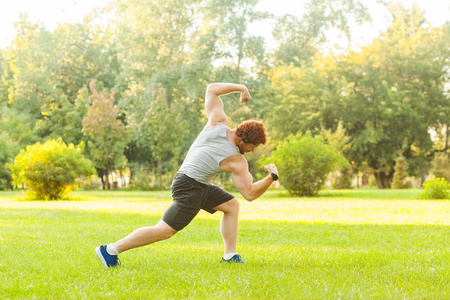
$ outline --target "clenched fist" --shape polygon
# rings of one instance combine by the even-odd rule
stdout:
[[[268,164],[270,165],[266,165],[264,168],[270,173],[273,173],[277,175],[279,175],[278,173],[277,166],[276,168],[275,164]]]
[[[252,98],[247,88],[245,88],[243,92],[242,90],[241,97],[241,103],[248,103]]]

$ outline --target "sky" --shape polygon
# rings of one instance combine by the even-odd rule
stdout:
[[[59,23],[70,22],[81,22],[85,14],[89,13],[96,7],[104,7],[110,0],[12,0],[0,0],[0,44],[0,48],[6,48],[11,42],[15,36],[14,22],[18,21],[20,13],[26,13],[30,22],[38,22],[49,30],[53,30],[57,27]],[[357,47],[369,44],[380,33],[386,30],[389,23],[388,14],[387,10],[375,0],[361,0],[368,6],[373,22],[363,26],[356,26],[352,28],[353,46]],[[435,26],[440,26],[450,19],[450,2],[447,0],[416,0],[417,5],[424,10],[426,19]],[[300,17],[303,13],[306,0],[260,0],[257,8],[262,11],[268,11],[278,16],[288,13]],[[262,35],[266,40],[270,48],[273,43],[271,36],[271,23],[256,23],[248,29],[255,35]],[[407,7],[411,7],[413,0],[399,0]],[[337,39],[336,44],[343,43]]]

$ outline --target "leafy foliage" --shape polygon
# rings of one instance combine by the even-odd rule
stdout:
[[[342,122],[339,123],[335,131],[333,133],[329,128],[328,130],[322,129],[321,133],[325,138],[328,144],[334,148],[338,152],[345,156],[350,148],[352,143],[349,136],[347,134]],[[344,159],[334,168],[338,170],[332,173],[332,184],[333,188],[340,189],[348,189],[352,188],[352,180],[353,166],[351,166],[347,159]]]
[[[410,181],[408,181],[407,177],[409,176],[408,173],[408,165],[406,159],[403,155],[401,155],[396,159],[395,164],[395,170],[393,178],[392,187],[393,188],[398,189],[405,188],[409,188],[412,186]]]
[[[180,158],[183,139],[187,134],[188,126],[187,122],[182,119],[184,118],[179,118],[178,122],[174,121],[174,116],[181,116],[183,113],[183,106],[181,101],[173,103],[169,108],[166,103],[165,90],[161,85],[155,88],[153,99],[139,127],[140,135],[139,144],[150,149],[155,159],[159,162],[158,169],[159,169],[160,189],[162,188],[163,161],[173,162],[175,166]]]
[[[118,117],[118,108],[114,104],[114,92],[108,94],[106,90],[100,93],[96,90],[94,81],[91,81],[91,88],[92,94],[90,98],[91,106],[86,116],[83,121],[83,130],[84,134],[90,137],[92,142],[88,144],[97,169],[106,170],[106,176],[115,168],[121,168],[123,164],[123,153],[127,138],[125,128],[122,122]],[[107,179],[108,190],[110,187]]]
[[[316,56],[311,59],[311,64],[303,66],[289,65],[281,65],[270,70],[269,76],[271,80],[274,98],[270,105],[266,107],[266,116],[269,122],[275,129],[276,137],[280,139],[287,134],[310,131],[314,134],[319,133],[321,127],[334,130],[341,121],[347,133],[351,138],[351,147],[346,154],[360,168],[365,162],[374,172],[378,187],[390,188],[394,172],[394,164],[398,149],[402,150],[413,175],[425,172],[433,147],[429,132],[430,127],[438,128],[442,124],[448,124],[448,94],[446,90],[448,51],[448,33],[444,28],[434,29],[424,28],[423,13],[415,7],[410,11],[398,5],[390,7],[394,18],[390,28],[370,45],[357,52],[350,51],[342,55]]]
[[[1,139],[0,140],[0,190],[3,190],[11,187],[11,172],[7,167],[6,169],[6,164],[10,162],[12,160],[13,156],[10,147],[3,138]],[[5,136],[4,133],[3,136]]]
[[[31,146],[27,146],[26,150],[21,150],[14,160],[14,164],[10,164],[9,166],[13,172],[12,176],[16,185],[24,184],[28,190],[28,197],[32,199],[45,200],[57,200],[63,197],[73,189],[77,187],[76,179],[82,176],[89,176],[94,172],[90,161],[82,155],[84,147],[83,143],[76,147],[72,144],[67,145],[60,139],[57,140],[49,140],[43,144],[37,143]]]
[[[352,170],[351,166],[346,166],[348,167],[341,168],[339,172],[338,176],[335,177],[333,182],[332,184],[333,188],[338,189],[351,189],[352,187]]]
[[[126,164],[132,175],[142,167],[150,173],[168,177],[174,171],[205,122],[203,109],[205,89],[208,83],[222,81],[244,83],[250,88],[254,101],[243,106],[231,96],[224,96],[225,108],[231,126],[247,119],[259,119],[267,123],[274,149],[291,134],[310,132],[314,135],[343,131],[346,139],[326,142],[343,149],[337,149],[351,162],[351,170],[339,165],[337,169],[343,174],[364,170],[375,174],[378,187],[389,188],[393,179],[397,150],[402,150],[412,176],[427,174],[434,153],[448,151],[450,115],[448,80],[450,22],[438,28],[427,25],[422,11],[415,6],[408,10],[399,4],[389,5],[392,21],[390,27],[370,44],[358,51],[334,54],[327,36],[331,30],[350,39],[350,24],[361,24],[371,19],[363,1],[343,0],[307,0],[302,18],[287,15],[277,18],[257,10],[257,0],[117,0],[87,16],[79,23],[58,25],[52,32],[22,16],[16,24],[17,34],[10,46],[0,50],[0,130],[12,157],[28,145],[59,137],[66,143],[78,144],[83,140],[100,177]],[[274,22],[273,36],[277,44],[269,53],[264,38],[252,35],[249,29],[260,22]],[[108,99],[109,104],[100,109],[109,110],[111,122],[101,123],[102,113],[92,105],[94,96],[89,100],[89,83],[95,81],[98,91],[107,90],[105,94],[97,92],[98,97]],[[430,138],[431,130],[441,139],[439,145]]]
[[[280,181],[283,185],[291,194],[299,196],[312,196],[316,195],[326,182],[327,176],[331,171],[335,165],[345,159],[342,155],[335,151],[333,147],[324,143],[324,138],[319,135],[313,137],[309,134],[304,135],[298,134],[292,135],[275,150],[270,157],[266,159],[265,164],[270,162],[276,164],[280,173]]]
[[[447,153],[440,153],[434,157],[433,164],[433,171],[432,169],[433,174],[437,177],[443,178],[449,182],[450,182],[450,160]]]
[[[423,185],[424,191],[421,196],[426,199],[448,199],[449,197],[450,185],[444,178],[434,178],[426,181],[425,181]]]
[[[279,46],[274,55],[275,63],[283,65],[293,65],[297,67],[308,64],[313,57],[318,53],[325,43],[328,37],[324,34],[330,29],[337,29],[339,32],[344,33],[349,40],[351,39],[349,22],[353,21],[358,25],[370,20],[367,9],[360,1],[338,0],[311,0],[306,3],[305,13],[300,20],[289,14],[284,16],[279,19],[274,30],[274,37],[279,42]]]

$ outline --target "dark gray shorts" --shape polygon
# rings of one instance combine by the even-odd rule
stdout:
[[[216,212],[213,208],[236,197],[221,188],[213,184],[207,185],[200,183],[184,174],[178,173],[175,176],[171,187],[172,191],[173,202],[171,206],[167,209],[163,215],[162,220],[168,224],[169,226],[178,231],[187,226],[198,213],[202,209],[212,214]]]

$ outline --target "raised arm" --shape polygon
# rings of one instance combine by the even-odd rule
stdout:
[[[241,194],[247,201],[252,201],[256,199],[265,193],[272,184],[274,180],[270,173],[278,174],[276,166],[272,164],[264,167],[270,174],[263,179],[257,182],[253,183],[253,177],[249,171],[247,162],[243,156],[233,156],[227,163],[228,168],[232,175],[232,179],[234,184],[237,189]]]
[[[206,92],[205,99],[205,108],[208,119],[208,126],[215,126],[221,124],[228,124],[228,120],[224,110],[223,103],[219,96],[233,93],[241,92],[241,103],[247,103],[252,99],[247,89],[244,85],[227,83],[215,83],[208,85]]]

